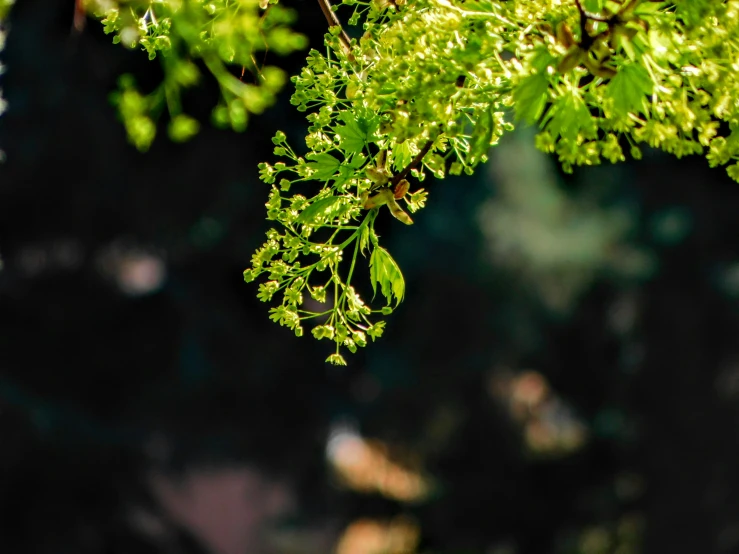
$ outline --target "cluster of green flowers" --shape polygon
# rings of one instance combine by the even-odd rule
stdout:
[[[403,223],[413,222],[394,200],[402,196],[411,212],[423,206],[425,192],[405,197],[398,184],[409,174],[421,181],[429,170],[435,177],[472,172],[505,131],[514,128],[507,114],[540,128],[535,144],[544,151],[556,153],[564,168],[625,160],[624,146],[638,159],[642,143],[680,156],[706,152],[712,166],[739,159],[739,142],[733,131],[736,126],[739,5],[737,1],[544,0],[534,1],[455,0],[373,1],[343,0],[354,9],[348,23],[363,25],[362,38],[349,41],[340,26],[332,26],[326,38],[326,54],[312,49],[301,73],[293,79],[296,89],[291,102],[300,110],[309,112],[308,154],[299,158],[278,134],[275,153],[287,161],[261,165],[262,180],[272,185],[267,217],[285,228],[283,236],[273,229],[244,276],[249,281],[266,272],[271,280],[260,288],[261,299],[272,302],[281,291],[281,307],[272,309],[272,318],[300,332],[303,319],[319,318],[313,334],[354,351],[381,322],[370,323],[371,311],[351,285],[358,252],[370,249],[370,276],[373,287],[380,282],[387,301],[403,297],[402,275],[388,253],[380,247],[372,226],[382,204]],[[298,308],[312,271],[330,268],[330,276],[318,289],[334,286],[334,296],[310,295],[316,302],[329,302],[327,311],[311,311]],[[354,247],[346,279],[338,269],[346,248]],[[728,123],[731,134],[720,137],[721,121]],[[312,256],[318,260],[304,267],[299,260]],[[343,363],[338,350],[328,361]],[[739,171],[734,163],[728,173],[737,179]],[[298,194],[288,194],[297,184],[303,185]],[[303,182],[320,182],[306,189]]]
[[[345,347],[353,352],[383,334],[384,321],[370,321],[372,314],[389,314],[392,310],[391,301],[400,302],[404,294],[405,284],[399,268],[388,252],[380,246],[373,226],[378,210],[365,211],[363,199],[372,187],[372,181],[364,175],[372,159],[362,152],[377,129],[377,117],[353,119],[351,112],[344,112],[343,124],[335,130],[325,130],[338,140],[350,135],[357,144],[340,151],[341,160],[325,151],[309,153],[306,158],[299,157],[287,143],[284,133],[278,133],[273,139],[276,154],[283,156],[290,162],[279,162],[273,166],[264,163],[259,166],[262,179],[273,186],[267,205],[267,218],[280,224],[284,230],[283,234],[272,228],[267,234],[267,242],[252,256],[252,267],[243,273],[248,283],[265,273],[269,280],[259,286],[258,298],[266,303],[281,295],[280,305],[270,310],[270,318],[302,335],[304,322],[311,320],[315,322],[312,333],[316,339],[327,339],[336,342],[336,352],[327,359],[332,363],[345,364],[338,348]],[[378,287],[387,300],[387,306],[374,311],[365,303],[351,284],[359,254],[370,250],[371,280],[374,290]],[[324,183],[319,192],[310,198],[298,193],[288,197],[285,193],[298,188],[312,189],[310,181]],[[346,249],[353,251],[348,273],[344,277],[340,267]],[[408,208],[422,201],[423,193],[417,193],[415,199],[407,198]],[[282,175],[294,176],[290,180]]]
[[[277,0],[262,3],[258,0],[186,0],[111,2],[90,2],[88,9],[101,17],[105,32],[114,35],[114,41],[130,48],[141,47],[151,60],[160,57],[164,74],[163,82],[149,94],[140,94],[131,75],[121,77],[119,90],[114,96],[130,141],[143,152],[148,149],[156,135],[156,120],[166,107],[170,117],[168,133],[172,141],[186,141],[198,132],[199,123],[183,112],[181,96],[184,90],[198,84],[200,72],[194,60],[201,60],[220,85],[221,98],[212,115],[215,125],[243,132],[250,114],[259,114],[272,105],[287,79],[283,71],[275,66],[262,67],[257,54],[267,50],[283,55],[305,47],[307,38],[289,29],[296,13],[276,4]],[[244,82],[243,76],[247,70],[255,83]],[[242,72],[240,79],[231,68]]]
[[[279,134],[274,152],[288,161],[261,165],[262,180],[274,186],[267,204],[268,218],[284,226],[284,235],[273,229],[245,275],[247,282],[266,272],[271,280],[260,286],[260,299],[271,302],[280,291],[283,299],[271,318],[302,333],[301,321],[316,318],[320,324],[313,329],[314,336],[335,341],[337,350],[328,361],[343,363],[338,348],[364,346],[365,332],[374,338],[382,321],[370,322],[371,311],[351,285],[358,253],[370,250],[370,277],[373,288],[379,283],[388,302],[403,298],[403,276],[389,254],[380,247],[372,225],[383,204],[403,223],[412,222],[388,191],[409,174],[422,181],[426,170],[437,176],[472,172],[512,123],[505,118],[511,107],[517,119],[541,127],[535,143],[543,150],[556,153],[564,168],[624,160],[623,145],[628,145],[632,156],[640,157],[640,142],[680,155],[705,152],[712,164],[725,164],[739,155],[736,138],[717,136],[723,119],[733,131],[736,110],[735,51],[737,2],[560,1],[422,0],[408,2],[344,0],[354,8],[349,24],[363,23],[362,39],[348,42],[340,27],[333,26],[326,38],[326,54],[311,50],[304,71],[293,79],[296,89],[291,101],[300,111],[309,111],[308,155],[299,158]],[[305,288],[316,302],[329,304],[326,310],[314,311],[299,309]],[[330,269],[330,277],[315,290],[307,283],[312,272]],[[410,212],[424,206],[425,192],[404,196]],[[354,248],[346,279],[338,269],[346,248]],[[321,182],[305,192],[303,182]],[[313,264],[301,265],[303,257],[315,257]],[[299,193],[288,196],[292,188],[303,185]],[[325,291],[333,285],[333,296],[326,298]],[[729,175],[739,173],[732,164]]]
[[[389,252],[380,246],[373,222],[385,205],[397,220],[410,225],[410,215],[425,206],[426,192],[422,189],[409,193],[407,176],[423,182],[427,171],[440,178],[447,174],[471,173],[476,165],[486,160],[486,151],[511,126],[504,121],[503,97],[495,97],[482,81],[506,64],[486,40],[470,46],[473,54],[458,46],[464,42],[459,28],[464,15],[432,2],[417,2],[404,9],[374,2],[348,2],[355,8],[349,22],[363,21],[364,36],[349,43],[338,26],[333,26],[326,38],[326,55],[312,49],[301,73],[293,79],[296,89],[291,101],[301,111],[308,111],[307,155],[298,157],[281,132],[274,138],[276,155],[285,160],[260,166],[262,180],[273,186],[267,206],[268,218],[283,226],[284,235],[273,229],[244,274],[247,282],[267,273],[269,281],[260,286],[260,298],[267,302],[280,298],[279,307],[271,309],[272,318],[302,334],[302,322],[316,318],[312,333],[316,338],[333,340],[336,350],[327,361],[343,365],[342,346],[353,352],[381,334],[385,324],[381,317],[390,313],[404,295],[405,285],[401,271]],[[352,285],[356,264],[367,249],[370,282],[375,293],[379,288],[387,303],[380,309],[371,309]],[[324,306],[311,310],[300,306],[306,289],[314,301]],[[314,288],[309,283],[309,276],[328,269],[327,277]],[[498,21],[481,19],[478,30],[492,33]],[[353,253],[346,260],[348,271],[339,270],[346,250]]]
[[[348,25],[361,26],[361,38],[351,40],[332,14],[327,0],[320,0],[330,21],[324,51],[311,50],[301,73],[294,77],[293,103],[309,120],[305,154],[296,153],[281,132],[273,139],[278,163],[260,165],[261,179],[271,186],[266,217],[276,224],[244,273],[246,282],[266,276],[257,296],[274,304],[269,317],[301,335],[308,322],[315,338],[332,340],[337,348],[327,361],[343,364],[342,347],[352,352],[383,333],[383,315],[390,313],[406,293],[402,273],[390,254],[381,246],[373,224],[384,209],[405,225],[426,202],[426,192],[408,182],[472,172],[516,120],[538,127],[536,147],[556,155],[567,172],[577,166],[640,157],[642,144],[678,155],[705,154],[711,166],[728,165],[728,174],[739,181],[739,55],[739,0],[343,0]],[[116,98],[131,141],[144,151],[155,137],[157,115],[166,107],[171,117],[169,133],[174,140],[185,140],[197,132],[198,123],[183,113],[180,94],[199,80],[198,58],[218,81],[223,98],[212,114],[215,123],[243,131],[250,113],[260,113],[272,103],[285,78],[279,68],[258,66],[254,53],[268,49],[283,54],[305,46],[305,38],[289,29],[295,15],[272,0],[172,0],[116,2],[91,0],[85,4],[102,17],[106,31],[128,47],[137,46],[162,62],[165,77],[160,87],[146,96],[137,91],[132,77],[124,76]],[[385,298],[386,305],[376,310],[359,294],[355,270],[366,256],[371,287]],[[236,75],[248,69],[258,82],[249,85]]]

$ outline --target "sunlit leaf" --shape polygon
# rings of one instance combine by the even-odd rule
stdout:
[[[382,293],[389,305],[395,297],[396,307],[403,298],[405,291],[405,282],[401,271],[396,262],[384,248],[378,246],[374,248],[370,260],[370,277],[373,290],[376,295],[378,283]]]
[[[312,162],[307,164],[314,172],[310,177],[314,179],[324,181],[329,179],[334,176],[340,165],[340,161],[332,155],[325,153],[311,153],[305,157]]]
[[[534,124],[538,120],[542,113],[546,104],[547,99],[549,82],[546,74],[541,73],[537,73],[524,78],[515,90],[513,95],[514,103],[514,110],[517,118],[522,120],[530,124]]]
[[[302,211],[297,220],[298,223],[311,224],[320,222],[326,219],[332,215],[337,205],[342,202],[342,197],[330,196],[314,201],[309,207]]]
[[[654,83],[646,69],[642,65],[635,63],[630,63],[620,67],[617,74],[606,87],[606,93],[613,101],[613,106],[618,115],[625,116],[630,112],[639,113],[646,113],[645,103],[647,96],[652,94],[654,89]]]

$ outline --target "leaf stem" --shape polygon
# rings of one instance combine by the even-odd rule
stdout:
[[[358,253],[359,247],[359,240],[355,241],[355,246],[352,260],[349,271],[347,276],[346,283],[347,287],[350,285]]]
[[[348,246],[353,241],[358,237],[364,228],[368,225],[370,218],[372,214],[371,210],[365,217],[360,226],[356,229],[352,235],[345,240],[340,246],[339,244],[339,249],[342,250]]]

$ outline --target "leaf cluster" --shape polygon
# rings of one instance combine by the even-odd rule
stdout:
[[[274,66],[263,66],[258,53],[269,51],[282,55],[306,47],[306,38],[290,29],[296,15],[293,11],[277,5],[275,0],[263,5],[257,0],[171,0],[158,2],[140,1],[113,3],[101,1],[90,5],[89,9],[101,18],[105,33],[113,34],[113,41],[131,48],[139,48],[146,52],[150,60],[160,59],[164,77],[157,89],[145,94],[139,92],[132,76],[126,75],[121,78],[118,92],[113,95],[113,101],[117,104],[130,141],[140,150],[146,151],[156,136],[156,120],[165,109],[169,114],[168,136],[181,143],[198,133],[199,123],[183,112],[182,97],[185,90],[197,84],[204,69],[215,78],[219,86],[221,97],[212,114],[213,124],[239,131],[245,130],[250,114],[260,114],[274,103],[276,94],[287,81],[284,71]],[[244,76],[247,70],[255,82],[245,82]]]
[[[471,174],[505,132],[519,122],[537,128],[536,147],[557,157],[566,172],[577,166],[639,158],[644,144],[680,156],[703,153],[712,166],[724,165],[732,178],[739,179],[739,0],[344,0],[338,14],[351,26],[358,26],[360,38],[351,40],[325,0],[321,0],[330,25],[322,49],[312,49],[301,72],[293,78],[292,104],[307,115],[309,126],[304,146],[292,148],[283,132],[274,136],[276,162],[260,164],[260,178],[272,188],[266,205],[267,219],[275,223],[244,274],[246,282],[262,278],[258,298],[271,303],[270,318],[302,335],[307,324],[315,338],[336,344],[328,362],[344,364],[341,348],[354,352],[383,333],[384,319],[405,296],[405,283],[399,266],[380,244],[374,221],[389,214],[406,225],[425,204],[428,194],[417,185],[428,176]],[[162,61],[165,76],[162,85],[150,94],[139,93],[131,77],[123,78],[116,99],[132,142],[144,151],[155,137],[157,113],[166,106],[171,116],[169,132],[174,140],[184,140],[197,132],[198,123],[182,113],[180,92],[197,83],[203,66],[217,79],[223,95],[212,116],[218,124],[242,131],[250,113],[259,113],[270,105],[285,76],[276,68],[259,66],[253,54],[270,49],[282,54],[304,46],[305,40],[288,28],[295,15],[287,9],[253,0],[165,0],[97,5],[106,30],[124,45],[138,47]],[[373,292],[386,300],[379,309],[356,288],[358,266],[365,265]],[[257,77],[257,84],[247,84],[234,74],[241,67]]]
[[[326,53],[312,50],[300,75],[293,78],[296,89],[291,103],[309,115],[308,154],[300,158],[284,145],[274,151],[289,161],[262,166],[262,179],[271,184],[281,177],[270,198],[292,209],[290,216],[271,199],[267,216],[288,227],[295,222],[303,226],[289,232],[304,235],[326,227],[336,230],[324,245],[336,263],[370,225],[382,204],[403,223],[412,223],[390,192],[410,172],[420,181],[428,171],[440,179],[447,174],[470,173],[487,158],[487,151],[516,120],[539,127],[536,144],[542,150],[556,154],[567,172],[575,166],[625,160],[624,147],[638,159],[643,143],[679,156],[705,152],[711,165],[731,164],[729,174],[739,179],[736,101],[738,2],[607,0],[472,1],[424,0],[406,2],[344,0],[353,10],[348,23],[362,25],[363,37],[351,41],[335,26],[326,36]],[[383,295],[389,299],[403,275],[373,234],[370,274],[373,284],[384,277]],[[308,180],[321,182],[311,193],[282,198],[295,184]],[[341,302],[349,294],[339,292],[330,317],[349,319]],[[410,197],[410,212],[423,206],[424,197]],[[348,274],[350,280],[361,243],[356,243]],[[341,289],[348,286],[335,271],[330,280]],[[344,230],[353,234],[346,241],[336,241]],[[293,173],[297,178],[284,178],[283,172]],[[729,136],[718,133],[728,126]]]

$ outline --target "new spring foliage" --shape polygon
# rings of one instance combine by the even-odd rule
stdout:
[[[406,294],[402,272],[390,253],[382,247],[374,226],[377,217],[392,217],[400,223],[412,224],[411,214],[424,207],[428,195],[419,185],[427,175],[471,174],[503,134],[519,122],[538,127],[537,147],[556,156],[564,169],[640,157],[644,144],[679,156],[705,154],[711,166],[727,166],[728,174],[739,181],[739,56],[739,0],[684,0],[671,2],[643,0],[345,0],[337,13],[346,26],[358,26],[360,38],[349,40],[341,26],[331,24],[322,48],[310,50],[302,72],[293,78],[292,104],[308,118],[305,145],[290,145],[281,131],[273,139],[275,160],[260,165],[261,179],[270,186],[265,215],[274,224],[243,276],[247,282],[258,281],[258,298],[271,304],[270,318],[301,336],[307,330],[317,339],[334,343],[328,362],[344,365],[343,350],[354,351],[382,335],[386,317]],[[268,47],[281,53],[303,46],[300,38],[289,30],[292,13],[278,6],[258,5],[257,0],[162,0],[128,14],[129,4],[104,14],[106,29],[125,43],[128,21],[138,22],[136,43],[152,57],[162,56],[166,75],[161,97],[172,115],[171,136],[179,140],[194,134],[197,126],[181,113],[177,92],[199,78],[191,60],[199,57],[221,85],[223,100],[214,112],[215,121],[243,130],[248,114],[266,109],[282,83],[278,70],[258,67],[252,53]],[[156,100],[138,94],[129,79],[117,99],[132,142],[144,150],[154,137],[147,123]],[[259,85],[245,85],[234,75],[242,66],[263,77]],[[368,272],[371,290],[356,290],[357,271]]]

